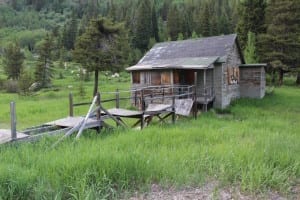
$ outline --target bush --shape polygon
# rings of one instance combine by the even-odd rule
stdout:
[[[18,82],[14,80],[9,80],[5,82],[4,86],[5,90],[9,93],[17,93],[19,90]]]
[[[30,89],[29,89],[33,82],[34,82],[32,77],[30,73],[28,72],[23,71],[21,74],[20,78],[18,82],[19,90],[19,94],[22,95],[30,95],[31,92]]]
[[[5,80],[0,79],[0,90],[4,89],[5,81]]]

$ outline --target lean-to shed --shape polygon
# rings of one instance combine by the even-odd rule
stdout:
[[[197,103],[206,106],[210,104],[217,108],[224,108],[229,105],[232,100],[241,97],[246,97],[263,98],[265,90],[265,83],[264,64],[246,65],[240,48],[238,43],[236,34],[226,35],[203,38],[159,43],[149,50],[141,60],[135,65],[126,69],[131,73],[132,81],[132,87],[137,88],[149,86],[170,85],[196,85]],[[255,78],[255,84],[252,83]]]

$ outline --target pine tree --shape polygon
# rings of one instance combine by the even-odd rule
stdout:
[[[115,66],[116,62],[120,59],[117,55],[121,55],[116,51],[116,46],[119,36],[125,35],[122,34],[124,29],[123,24],[114,23],[110,20],[106,18],[101,17],[101,18],[91,20],[89,25],[86,29],[84,33],[77,39],[74,52],[73,53],[75,60],[80,63],[90,72],[94,71],[95,78],[94,81],[94,85],[93,96],[97,93],[98,89],[98,85],[99,71],[109,70],[111,66]]]
[[[181,33],[179,33],[177,39],[177,41],[184,40],[184,35]]]
[[[279,85],[283,84],[283,77],[284,73],[294,70],[299,70],[300,62],[300,40],[299,42],[300,34],[300,5],[298,0],[288,0],[284,1],[276,0],[272,0],[268,6],[267,11],[267,33],[259,35],[258,42],[258,49],[261,61],[270,63],[273,71],[276,70],[279,75]]]
[[[22,70],[20,76],[18,83],[19,90],[19,94],[21,95],[25,95],[25,96],[29,95],[31,91],[30,90],[30,86],[32,85],[33,81],[31,74],[28,71]]]
[[[23,63],[25,58],[24,54],[21,50],[20,46],[18,42],[14,42],[16,43],[10,43],[7,48],[4,49],[4,58],[3,62],[4,66],[4,70],[8,77],[8,79],[18,80],[23,67]]]
[[[152,34],[151,36],[153,39],[154,37],[157,42],[159,41],[159,35],[158,22],[156,12],[155,4],[153,4],[152,11]]]
[[[71,20],[67,22],[65,26],[64,25],[62,40],[64,47],[68,50],[74,49],[74,47],[77,35],[78,25],[77,19],[75,13],[76,12],[73,12],[71,18]]]
[[[209,5],[208,1],[207,3],[205,3],[203,10],[203,12],[200,19],[201,21],[201,34],[205,37],[210,36],[210,28],[211,30],[210,21]]]
[[[178,34],[181,33],[181,20],[178,9],[176,5],[173,5],[169,11],[167,19],[167,23],[168,33],[172,41],[173,40],[177,40]]]
[[[133,47],[138,48],[143,51],[147,51],[148,43],[153,33],[152,26],[152,21],[151,4],[150,0],[145,0],[141,1],[136,14],[136,20],[135,29],[133,32]]]
[[[256,35],[265,32],[264,24],[265,20],[266,0],[246,0],[241,2],[239,9],[239,21],[236,28],[236,32],[238,33],[239,41],[242,49],[244,49],[246,45],[247,41],[247,36],[248,32],[252,32]]]
[[[257,63],[258,59],[257,60],[256,49],[256,38],[254,33],[250,32],[248,32],[248,37],[246,46],[244,52],[244,56],[247,64],[248,63]]]
[[[38,52],[39,56],[36,67],[35,74],[35,81],[38,82],[41,88],[50,87],[51,85],[51,81],[53,77],[53,65],[52,61],[53,43],[53,39],[48,33],[45,38],[40,44],[38,48]]]

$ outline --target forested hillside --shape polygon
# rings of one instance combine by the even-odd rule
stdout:
[[[87,30],[90,20],[102,16],[110,19],[112,23],[123,23],[122,33],[110,52],[115,55],[110,64],[113,64],[111,71],[119,71],[137,62],[147,50],[157,42],[172,40],[179,40],[225,34],[237,33],[247,62],[264,62],[269,63],[268,72],[273,75],[273,82],[279,79],[278,84],[282,83],[283,75],[288,72],[298,74],[297,84],[300,84],[299,59],[300,38],[299,34],[300,8],[298,0],[290,0],[286,1],[272,0],[268,1],[264,0],[243,1],[239,0],[130,0],[19,0],[6,1],[2,0],[0,4],[0,54],[5,61],[5,49],[13,42],[16,48],[20,47],[26,61],[30,60],[34,63],[40,52],[39,47],[48,36],[51,41],[47,48],[51,50],[49,57],[53,61],[65,62],[74,61],[73,54],[76,44]],[[1,73],[0,79],[7,77]],[[8,71],[3,72],[10,77]],[[289,30],[288,34],[283,30]],[[32,67],[26,65],[34,71]],[[20,72],[23,70],[15,70]]]

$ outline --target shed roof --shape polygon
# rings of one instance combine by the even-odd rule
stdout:
[[[198,67],[201,68],[200,64],[201,65],[208,67],[205,59],[210,58],[216,59],[213,62],[223,62],[225,61],[230,50],[237,41],[237,34],[227,35],[217,36],[202,38],[179,41],[165,42],[156,44],[151,50],[147,52],[145,56],[139,61],[137,65],[127,68],[128,71],[135,70],[145,70],[147,65],[147,69],[152,69],[158,66],[163,66],[170,67],[174,64],[189,65],[189,59],[191,63],[199,65]]]
[[[198,69],[211,68],[213,63],[220,57],[201,57],[183,58],[165,59],[149,61],[145,61],[134,66],[128,68],[126,69],[130,71],[139,70],[162,69]]]

